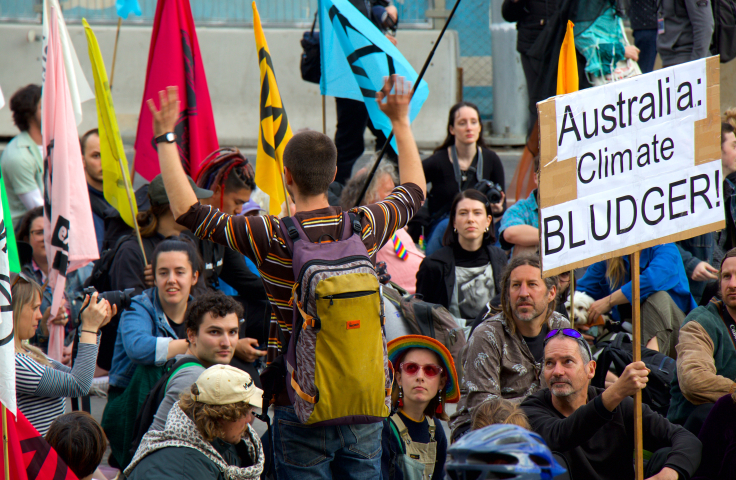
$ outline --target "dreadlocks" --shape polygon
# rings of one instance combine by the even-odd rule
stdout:
[[[254,179],[254,170],[248,161],[236,147],[225,147],[212,152],[204,161],[201,169],[195,181],[199,187],[214,191],[219,186],[222,192],[231,192],[243,189],[255,190],[256,186]],[[220,207],[222,209],[222,198]]]

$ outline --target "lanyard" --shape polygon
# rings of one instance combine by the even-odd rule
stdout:
[[[468,179],[464,180],[460,169],[459,162],[455,146],[450,146],[453,165],[454,174],[458,187],[458,191],[463,191],[464,183]],[[470,163],[472,164],[468,171],[470,174],[470,169],[473,169],[472,165],[475,164],[476,183],[482,181],[483,169],[483,155],[480,147],[478,147],[477,158],[477,162]]]

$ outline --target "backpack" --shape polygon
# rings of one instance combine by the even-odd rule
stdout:
[[[670,385],[676,371],[676,360],[657,351],[641,346],[641,359],[650,371],[647,385],[642,391],[642,402],[647,404],[655,411],[666,417],[670,402]],[[598,357],[595,374],[591,385],[600,388],[605,388],[605,381],[606,373],[611,366],[614,374],[620,376],[627,365],[633,362],[632,340],[627,334],[618,333],[613,340],[607,343]]]
[[[155,415],[166,394],[169,382],[173,376],[181,370],[193,366],[203,366],[198,360],[194,360],[190,358],[182,358],[177,361],[173,358],[164,363],[163,374],[154,385],[146,397],[145,400],[136,417],[130,451],[131,458],[134,456],[141,442],[143,437],[148,431],[154,420]]]
[[[300,62],[300,68],[302,79],[307,82],[319,84],[321,79],[321,64],[320,41],[320,36],[319,31],[315,31],[317,21],[318,11],[315,15],[314,21],[310,31],[304,32],[300,42],[303,49]]]
[[[712,0],[712,5],[714,21],[714,28],[711,47],[711,52],[714,56],[720,54],[720,63],[727,63],[736,57],[736,0]]]
[[[373,423],[381,421],[390,414],[390,398],[393,376],[389,369],[385,335],[383,328],[384,320],[380,286],[375,269],[361,238],[362,225],[356,214],[343,212],[344,229],[340,240],[324,241],[324,236],[316,243],[311,242],[299,222],[289,217],[282,218],[280,225],[287,247],[291,255],[295,281],[290,302],[293,306],[293,321],[291,335],[286,355],[286,387],[297,416],[302,423],[309,425],[343,425]]]
[[[463,330],[449,311],[441,305],[426,302],[415,295],[409,294],[400,287],[392,283],[393,288],[384,286],[383,293],[391,302],[399,308],[403,319],[408,325],[413,334],[421,335],[433,338],[439,341],[448,348],[454,360],[459,380],[462,378],[462,366],[461,355],[466,343],[466,338]]]
[[[105,250],[101,253],[100,257],[95,263],[91,274],[84,283],[85,288],[92,286],[99,292],[107,292],[113,290],[111,285],[109,273],[116,254],[123,243],[133,236],[131,233],[118,238],[113,247]]]

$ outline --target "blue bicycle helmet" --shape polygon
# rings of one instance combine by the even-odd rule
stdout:
[[[468,433],[448,448],[449,459],[446,464],[447,476],[454,480],[499,479],[530,480],[550,480],[566,471],[554,458],[550,450],[539,435],[516,425],[495,424]]]

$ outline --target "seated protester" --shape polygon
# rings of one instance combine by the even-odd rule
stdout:
[[[391,275],[391,280],[410,294],[416,293],[416,274],[425,255],[416,246],[406,229],[398,229],[384,247],[380,249],[376,255],[376,262],[386,262],[387,274]],[[396,185],[397,177],[395,165],[387,160],[383,160],[375,172],[361,205],[368,205],[379,202],[388,196]],[[357,206],[358,197],[364,186],[372,161],[368,163],[368,168],[362,168],[350,179],[342,190],[340,203],[345,211]]]
[[[52,359],[50,359],[37,348],[30,345],[26,342],[35,335],[38,324],[42,317],[40,310],[41,300],[41,287],[25,274],[21,273],[14,282],[11,290],[14,327],[16,386],[18,408],[41,435],[46,434],[51,423],[65,411],[67,397],[82,397],[89,393],[95,369],[95,363],[98,351],[99,328],[107,323],[116,311],[116,307],[110,305],[107,300],[97,301],[97,293],[85,299],[81,317],[78,353],[72,369]]]
[[[736,446],[736,394],[731,393],[720,398],[713,407],[704,422],[698,436],[703,446],[703,451],[700,466],[691,479],[695,480],[711,480],[736,478],[736,457],[733,453]]]
[[[144,437],[131,463],[124,471],[127,480],[155,479],[160,480],[218,480],[222,479],[253,480],[259,479],[264,467],[264,454],[260,439],[251,425],[253,408],[261,408],[263,391],[257,388],[248,374],[229,365],[216,365],[204,370],[187,392],[182,392],[181,399],[172,406],[164,430],[150,430]]]
[[[507,424],[516,425],[531,430],[528,420],[524,412],[519,405],[508,400],[498,397],[493,397],[481,403],[475,410],[472,416],[471,423],[471,430],[476,430],[494,424]]]
[[[159,160],[177,221],[199,236],[236,249],[254,261],[260,272],[272,306],[268,359],[272,361],[286,350],[291,338],[293,308],[289,304],[295,279],[290,259],[292,255],[286,244],[286,237],[276,216],[243,217],[229,215],[198,203],[196,197],[184,181],[185,174],[175,145],[162,143],[158,147]],[[275,405],[273,439],[276,472],[279,478],[301,478],[308,475],[342,479],[378,477],[380,473],[380,454],[370,458],[355,452],[378,452],[380,448],[382,423],[323,426],[302,425],[285,392],[275,398]],[[391,121],[399,151],[398,159],[401,184],[384,201],[352,210],[359,218],[362,232],[361,241],[371,262],[375,261],[375,254],[399,228],[403,228],[422,203],[426,187],[419,156],[408,119],[410,89],[403,79],[394,75],[387,80],[382,90],[375,94],[380,108]],[[310,242],[317,242],[324,237],[340,238],[345,229],[343,211],[338,207],[330,207],[326,193],[337,172],[337,150],[329,137],[315,131],[303,131],[294,135],[286,145],[283,156],[285,182],[295,201],[295,220],[302,224]],[[179,114],[176,105],[179,92],[176,87],[161,93],[161,111],[149,99],[148,104],[154,118],[154,136],[173,132]],[[298,465],[286,459],[293,450],[307,452],[309,466]],[[331,439],[321,453],[312,450],[316,437]],[[346,365],[351,372],[362,371],[355,365]]]
[[[189,240],[169,238],[163,241],[156,247],[151,259],[154,273],[155,287],[144,291],[140,295],[133,297],[131,307],[122,314],[119,324],[110,373],[109,403],[122,393],[129,383],[138,365],[153,365],[162,366],[169,359],[186,352],[188,348],[185,319],[188,304],[193,300],[191,293],[192,287],[197,284],[202,269],[201,260]]]
[[[44,240],[44,228],[43,207],[39,206],[28,211],[21,220],[17,235],[17,239],[30,245],[32,253],[28,258],[21,254],[21,270],[40,285],[45,285],[48,272],[48,262]],[[72,334],[73,324],[68,322],[69,317],[77,319],[82,306],[83,295],[78,295],[82,290],[83,284],[92,271],[92,263],[67,274],[64,299],[56,315],[50,321],[58,325],[66,326],[66,334]],[[52,290],[47,286],[44,290],[42,299],[41,310],[43,314],[36,337],[31,340],[31,344],[39,347],[42,351],[46,352],[48,343],[48,321],[51,316],[50,307],[52,300]],[[65,357],[71,358],[71,346],[64,348]]]
[[[507,256],[500,248],[493,246],[494,241],[491,208],[486,197],[475,189],[467,189],[456,196],[451,206],[450,219],[443,239],[444,247],[425,258],[421,264],[417,273],[417,293],[423,295],[424,299],[443,306],[458,319],[473,320],[496,295],[500,293],[503,270],[507,262]]]
[[[635,478],[633,455],[635,449],[634,436],[634,402],[631,396],[646,386],[649,371],[643,362],[635,362],[628,365],[620,377],[605,390],[590,386],[590,381],[594,377],[596,365],[587,342],[578,331],[570,329],[552,330],[545,340],[544,376],[548,387],[527,397],[521,404],[534,431],[542,437],[552,451],[562,455],[568,463],[570,478],[592,480],[618,480]],[[656,453],[645,467],[644,478],[689,479],[700,464],[701,443],[695,436],[683,428],[672,423],[642,404],[643,448],[651,453],[669,447],[667,452]]]
[[[103,175],[101,162],[100,145],[100,141],[98,129],[94,128],[86,132],[80,139],[80,144],[85,176],[87,183],[91,209],[99,253],[101,254],[103,249],[102,247],[105,234],[105,211],[112,207],[104,197],[103,188]]]
[[[689,292],[687,278],[679,252],[674,244],[664,244],[642,250],[640,256],[640,284],[642,345],[676,359],[678,354],[675,349],[678,339],[678,333],[686,314],[697,306]],[[632,314],[631,306],[632,290],[629,257],[625,256],[598,262],[588,267],[585,274],[576,284],[576,291],[584,292],[596,300],[588,309],[588,319],[596,319],[601,315],[610,313],[615,321],[630,321]]]
[[[89,413],[82,411],[74,411],[58,417],[51,425],[44,438],[79,480],[105,479],[105,478],[97,469],[103,459],[107,446],[107,440],[101,426]]]
[[[427,245],[426,255],[430,255],[442,247],[442,242],[449,219],[453,199],[458,193],[470,188],[474,188],[482,180],[488,180],[498,185],[505,191],[505,175],[503,166],[498,155],[487,147],[483,139],[483,128],[478,107],[470,102],[460,102],[451,107],[447,127],[447,135],[443,143],[435,149],[433,154],[422,162],[427,183],[432,185],[427,197],[427,206],[430,219],[430,224],[425,234]],[[500,202],[491,205],[492,214],[499,219],[505,208],[505,193]]]
[[[734,318],[736,317],[736,249],[730,249],[721,263],[719,274],[720,300],[715,298],[707,305],[698,307],[687,315],[679,333],[679,342],[677,346],[677,372],[672,382],[670,406],[667,417],[672,422],[682,424],[690,431],[697,434],[714,403],[722,397],[736,391],[736,343]]]
[[[444,478],[444,467],[447,454],[447,439],[440,421],[448,421],[444,408],[445,403],[456,403],[460,396],[457,374],[451,354],[443,344],[432,338],[419,335],[408,335],[391,340],[388,345],[388,355],[395,372],[392,396],[392,415],[383,422],[382,439],[382,480],[425,478],[440,480]]]
[[[187,391],[205,369],[216,364],[229,364],[233,357],[238,341],[239,320],[243,312],[242,306],[232,298],[219,292],[208,292],[196,298],[188,307],[186,319],[187,338],[189,345],[185,353],[174,357],[178,363],[186,360],[191,363],[186,363],[171,375],[166,386],[165,396],[160,404],[150,428],[154,430],[163,430],[169,412],[172,406],[179,398],[179,393]]]
[[[110,283],[113,290],[124,290],[130,288],[134,288],[134,295],[139,295],[145,290],[153,286],[146,277],[146,260],[153,265],[152,256],[157,246],[166,238],[178,236],[187,229],[176,223],[163,184],[162,176],[158,174],[149,185],[147,194],[150,201],[150,209],[138,213],[137,219],[146,255],[144,260],[140,245],[134,234],[127,238],[119,247],[112,262],[109,273]],[[190,185],[198,199],[212,197],[212,191],[198,188],[191,179],[187,177]],[[153,276],[149,269],[149,275]]]
[[[539,249],[539,223],[538,200],[538,188],[535,188],[526,199],[520,199],[503,214],[499,231],[499,239],[501,247],[505,250],[513,250],[514,256],[530,253],[537,253]],[[538,186],[539,178],[539,156],[534,158],[534,184]]]
[[[512,259],[503,273],[501,297],[501,312],[489,315],[470,335],[463,357],[463,377],[461,381],[461,397],[456,413],[451,416],[452,440],[457,440],[470,429],[472,416],[476,408],[486,399],[500,397],[518,404],[526,397],[547,386],[543,376],[543,361],[544,357],[543,342],[548,332],[554,329],[571,327],[569,321],[555,310],[557,283],[556,277],[542,278],[539,258],[535,256],[520,256]]]
[[[683,263],[689,284],[689,289],[696,303],[700,304],[702,296],[708,282],[717,279],[718,270],[711,265],[713,261],[715,245],[715,235],[713,231],[708,233],[676,242],[676,245],[681,255]]]

